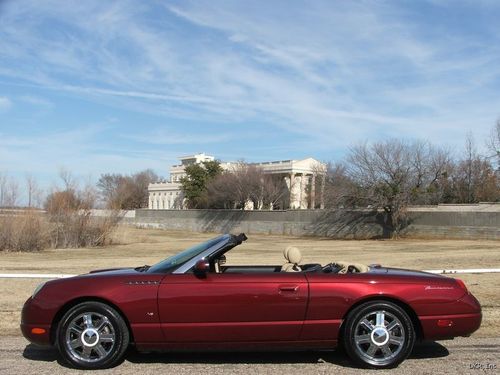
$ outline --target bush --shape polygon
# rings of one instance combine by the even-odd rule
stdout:
[[[84,189],[80,189],[75,186],[69,186],[64,190],[57,190],[52,192],[47,198],[45,205],[50,224],[50,229],[49,240],[51,248],[71,248],[103,246],[108,243],[109,236],[120,220],[120,215],[118,210],[111,210],[107,216],[101,217],[92,216],[92,207],[94,207],[97,199],[97,193],[94,188],[88,186]]]
[[[49,245],[49,229],[47,224],[43,217],[39,212],[32,210],[18,213],[4,212],[0,217],[0,250],[27,251],[37,251],[41,250]]]
[[[102,217],[93,216],[91,208],[95,205],[96,195],[94,190],[88,187],[82,190],[72,186],[65,189],[53,191],[47,198],[45,203],[46,215],[42,211],[32,210],[8,210],[0,211],[0,250],[21,251],[37,251],[46,248],[73,248],[103,246],[109,243],[110,235],[121,219],[120,211],[116,210],[109,211],[107,215]]]
[[[109,239],[110,235],[120,220],[120,215],[116,212],[111,212],[109,216],[101,217],[93,217],[90,210],[82,210],[74,212],[68,212],[51,217],[51,222],[52,226],[50,236],[50,246],[53,248],[71,248],[88,247],[103,246],[109,243]]]
[[[53,216],[30,210],[30,211],[14,213],[10,212],[3,212],[0,216],[0,250],[19,251],[39,251],[46,248],[71,248],[103,246],[110,243],[110,235],[118,223],[121,217],[117,212],[111,212],[107,217],[92,217],[90,211],[75,211]]]

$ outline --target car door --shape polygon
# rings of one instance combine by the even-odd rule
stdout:
[[[305,316],[308,296],[307,280],[302,273],[277,273],[228,274],[220,273],[207,273],[203,278],[192,274],[170,274],[163,279],[159,288],[158,301],[161,325],[166,342],[223,342],[282,341],[298,339]]]

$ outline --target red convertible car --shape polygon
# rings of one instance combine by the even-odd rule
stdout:
[[[226,266],[224,254],[247,239],[244,234],[236,235],[225,234],[190,248],[151,266],[97,271],[74,277],[49,281],[39,286],[25,303],[22,313],[21,329],[25,337],[33,343],[56,346],[64,359],[72,366],[90,369],[111,367],[121,362],[128,346],[133,343],[139,351],[163,350],[306,349],[333,349],[340,344],[356,364],[365,367],[380,368],[395,367],[411,353],[415,341],[425,339],[448,339],[457,336],[468,336],[479,328],[481,321],[481,306],[462,281],[428,273],[338,261],[327,264],[301,264],[301,254],[297,248],[286,248],[284,265],[254,266]]]

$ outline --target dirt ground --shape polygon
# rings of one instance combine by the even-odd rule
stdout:
[[[296,375],[313,374],[317,375],[346,374],[350,375],[369,374],[383,375],[390,374],[406,375],[425,374],[496,374],[500,366],[498,355],[500,348],[500,338],[486,338],[468,337],[445,341],[417,343],[412,353],[397,369],[381,370],[371,370],[355,368],[342,351],[314,351],[292,352],[268,351],[254,352],[168,353],[138,353],[130,350],[124,362],[115,368],[103,370],[93,370],[92,374],[146,375],[171,374],[181,375],[204,374],[231,374],[244,375],[251,374],[274,375],[279,374]],[[48,375],[89,373],[68,368],[54,348],[48,348],[31,345],[24,338],[17,336],[0,336],[0,374],[10,375],[15,374],[27,374]]]
[[[387,266],[426,270],[433,269],[500,268],[500,241],[444,240],[388,240],[342,241],[323,238],[260,235],[249,235],[249,240],[227,254],[227,264],[283,264],[282,250],[289,245],[298,246],[303,253],[303,263],[327,263],[337,260],[344,260],[369,264],[378,263]],[[36,253],[0,252],[0,273],[55,273],[78,274],[85,273],[93,269],[134,266],[154,263],[187,247],[214,236],[214,233],[196,233],[150,229],[139,229],[125,226],[119,228],[114,235],[114,244],[104,248],[66,249],[48,250]],[[481,329],[474,335],[478,337],[500,337],[500,274],[464,274],[457,276],[465,281],[468,287],[480,301],[483,307],[483,323]],[[19,329],[20,309],[35,287],[44,280],[30,279],[0,279],[0,335],[20,335]]]

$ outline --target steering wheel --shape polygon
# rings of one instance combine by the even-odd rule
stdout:
[[[340,271],[343,271],[343,267],[335,263],[330,263],[322,267],[322,272],[325,273],[344,273],[347,271],[342,272]]]

